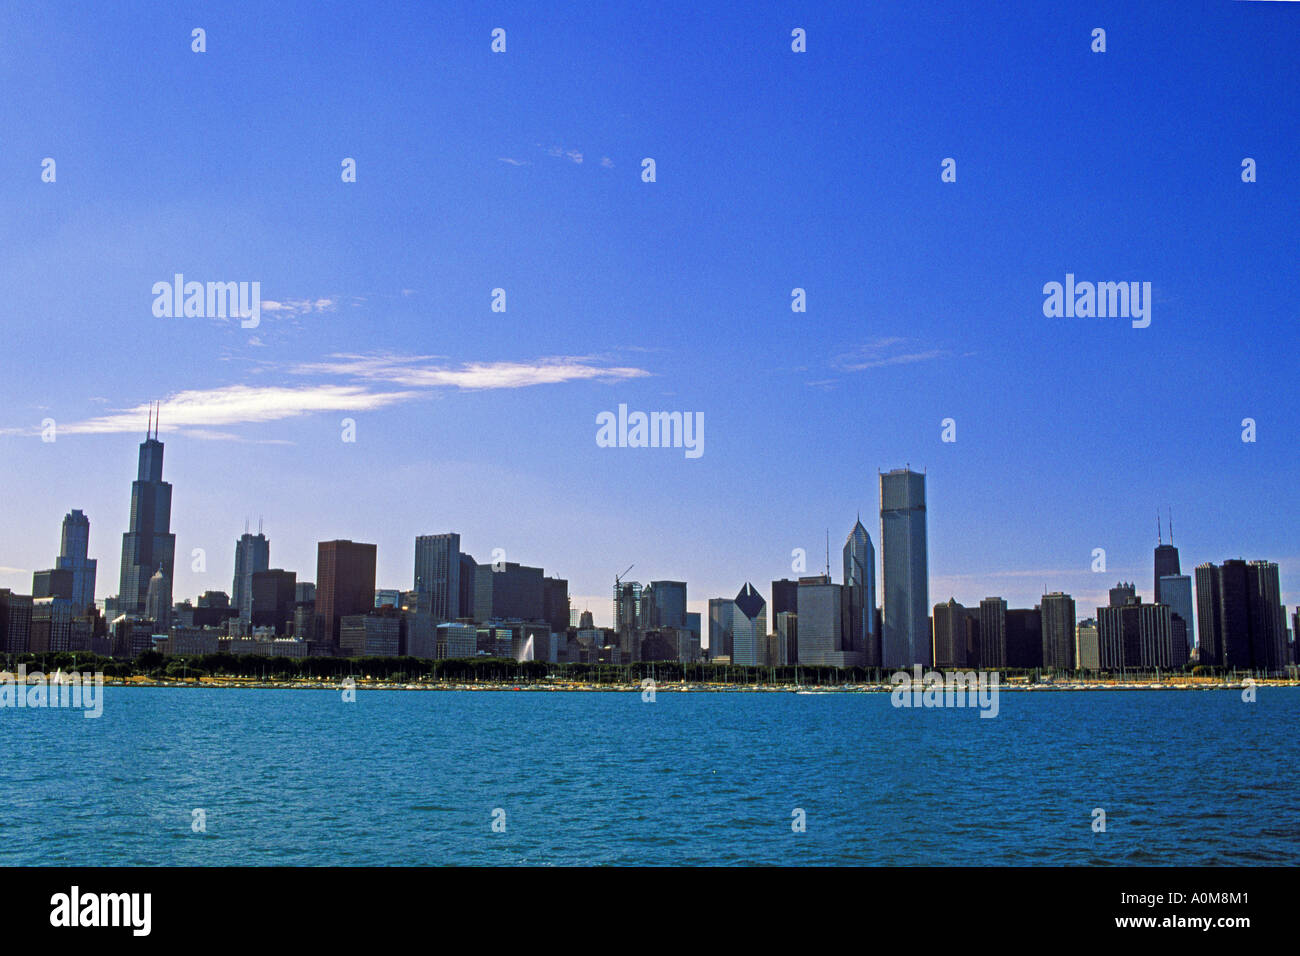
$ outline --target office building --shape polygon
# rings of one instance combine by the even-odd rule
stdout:
[[[978,668],[993,670],[1007,666],[1007,642],[1006,625],[1007,603],[1002,597],[990,596],[981,600],[979,610],[978,649]]]
[[[882,667],[891,669],[930,664],[931,643],[929,619],[925,476],[906,468],[880,474],[883,619],[881,642]],[[801,620],[801,641],[807,621]]]
[[[240,620],[251,621],[252,609],[252,580],[254,574],[269,569],[269,541],[259,528],[258,534],[254,535],[247,531],[238,539],[236,547],[234,579],[232,589],[232,606],[237,609]]]
[[[414,584],[417,611],[428,616],[435,623],[454,622],[465,613],[461,607],[461,567],[460,536],[457,532],[417,536],[415,541]]]
[[[175,535],[170,532],[170,518],[172,485],[162,480],[164,445],[157,439],[156,426],[151,419],[150,425],[154,430],[139,447],[137,479],[132,484],[129,529],[123,536],[118,602],[118,610],[124,614],[138,614],[144,611],[150,580],[160,567],[169,583],[174,577]]]
[[[876,631],[875,611],[876,607],[875,550],[869,535],[859,518],[846,540],[843,550],[843,585],[848,606],[849,634],[848,642],[851,650],[861,652],[865,665],[874,667],[880,664],[879,635]]]
[[[88,558],[89,520],[81,510],[75,508],[64,517],[62,525],[60,551],[56,561],[56,569],[71,571],[73,578],[70,597],[78,614],[84,613],[86,609],[95,604],[95,588],[97,568],[97,560]]]
[[[340,619],[345,616],[363,615],[373,610],[377,552],[376,545],[343,540],[318,542],[316,581],[316,633],[319,639],[327,644],[340,645]]]
[[[1175,632],[1181,631],[1181,645],[1175,640],[1173,651],[1177,667],[1187,661],[1195,645],[1195,631],[1193,613],[1192,580],[1190,576],[1177,573],[1158,578],[1158,597],[1156,602],[1168,605],[1177,619],[1174,623]]]
[[[736,612],[735,601],[730,599],[715,598],[709,600],[708,649],[711,661],[725,658],[730,661],[733,651],[733,637]]]
[[[1068,594],[1054,592],[1043,596],[1039,607],[1041,623],[1042,659],[1044,668],[1062,671],[1073,671],[1075,667],[1076,621],[1076,609],[1074,599]]]
[[[1079,622],[1076,627],[1076,659],[1078,669],[1082,670],[1097,671],[1100,667],[1099,647],[1098,638],[1098,628],[1096,619],[1090,618]]]
[[[270,627],[278,635],[288,635],[293,628],[296,591],[296,572],[280,569],[268,569],[254,572],[251,582],[251,623],[253,627]]]
[[[0,589],[0,652],[11,654],[22,654],[30,651],[30,638],[33,604],[33,597],[29,595],[19,595],[8,589]]]
[[[968,610],[951,597],[948,602],[935,605],[933,609],[933,648],[932,655],[935,669],[965,668],[967,666]]]
[[[766,603],[753,586],[746,582],[733,602],[734,611],[732,621],[732,662],[739,665],[758,666],[766,664],[766,644],[767,632]]]
[[[1124,605],[1098,608],[1097,619],[1100,669],[1111,671],[1125,669],[1148,671],[1173,668],[1174,656],[1172,642],[1172,610],[1166,604],[1145,604],[1133,596]]]

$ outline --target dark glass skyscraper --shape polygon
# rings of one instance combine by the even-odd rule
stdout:
[[[132,486],[129,529],[123,536],[118,603],[118,608],[121,613],[140,614],[144,612],[150,581],[155,572],[162,568],[169,591],[174,570],[175,535],[170,532],[171,484],[162,480],[164,446],[157,438],[156,425],[151,421],[153,431],[139,447],[138,475]],[[165,598],[170,606],[170,592]]]
[[[1154,552],[1154,603],[1169,603],[1162,599],[1161,578],[1167,576],[1181,575],[1178,549],[1173,545],[1172,532],[1172,521],[1170,525],[1171,542],[1167,544],[1163,543],[1158,517],[1158,544]]]
[[[846,541],[843,550],[843,583],[849,606],[849,637],[852,650],[862,651],[865,666],[879,666],[879,636],[875,631],[876,585],[875,576],[875,550],[869,535],[859,518]]]

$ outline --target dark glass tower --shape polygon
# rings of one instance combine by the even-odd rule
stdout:
[[[1161,578],[1165,576],[1175,576],[1181,574],[1178,549],[1173,545],[1172,530],[1172,518],[1170,522],[1171,541],[1167,544],[1163,543],[1160,522],[1158,516],[1158,544],[1154,552],[1154,603],[1168,603],[1162,599],[1161,586]]]
[[[164,446],[157,438],[157,424],[152,415],[145,440],[139,447],[138,475],[132,486],[129,529],[123,536],[118,609],[123,613],[144,614],[150,579],[161,568],[170,588],[174,570],[175,535],[170,532],[171,484],[162,480]],[[166,597],[170,607],[170,592]]]

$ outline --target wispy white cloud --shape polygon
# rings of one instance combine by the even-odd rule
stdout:
[[[260,308],[263,312],[292,314],[297,315],[333,311],[337,308],[338,303],[337,299],[321,297],[316,299],[276,300],[262,300]]]
[[[322,384],[297,387],[234,385],[211,389],[182,391],[164,400],[158,409],[162,432],[196,428],[272,422],[320,412],[369,411],[421,397],[419,392],[405,391],[376,392],[359,385]],[[105,434],[142,431],[149,414],[149,404],[142,404],[131,408],[77,422],[58,424],[59,434]],[[205,432],[194,437],[223,440],[228,436],[220,432]],[[30,433],[40,429],[24,429]]]
[[[499,161],[516,167],[530,165],[528,161],[523,161],[508,157],[499,157]]]
[[[614,164],[612,160],[607,156],[602,156],[600,162],[600,166],[607,168],[613,168]]]
[[[302,364],[289,370],[294,374],[346,376],[414,388],[431,389],[452,387],[463,390],[508,389],[585,380],[616,381],[649,376],[649,371],[634,367],[601,365],[588,357],[563,356],[543,358],[526,362],[471,362],[453,366],[434,364],[438,356],[424,356],[337,354],[322,362]]]
[[[581,164],[583,161],[583,154],[577,150],[568,150],[564,155],[576,164]]]
[[[854,372],[883,367],[929,361],[949,356],[950,352],[945,349],[922,348],[904,338],[893,337],[876,339],[834,359],[831,365],[840,372]]]

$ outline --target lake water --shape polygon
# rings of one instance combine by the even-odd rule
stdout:
[[[1261,688],[1253,705],[1233,691],[1003,693],[995,720],[966,709],[894,709],[885,694],[666,693],[645,704],[638,693],[400,692],[359,690],[354,704],[326,690],[106,688],[103,717],[86,720],[79,711],[0,709],[1,863],[10,865],[695,864],[1103,865],[1300,864],[1300,688]],[[1093,808],[1106,812],[1106,833],[1093,833]],[[205,810],[206,833],[192,830],[194,808]],[[806,814],[806,832],[791,831],[796,808]],[[504,810],[505,832],[491,829],[496,809]]]

